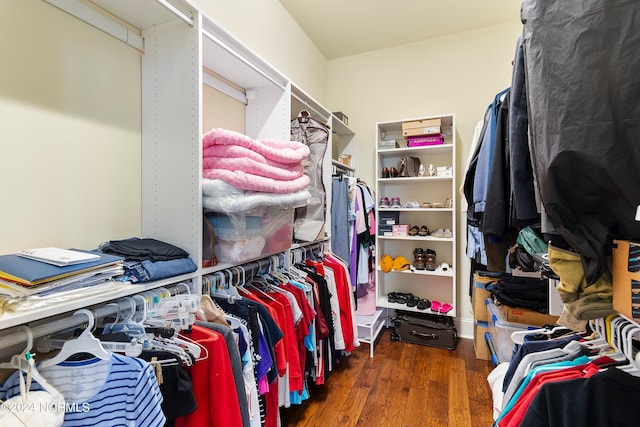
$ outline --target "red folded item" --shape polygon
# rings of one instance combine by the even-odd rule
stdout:
[[[425,146],[443,144],[445,137],[442,133],[437,135],[407,137],[407,147]]]

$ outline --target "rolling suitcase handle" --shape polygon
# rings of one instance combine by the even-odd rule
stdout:
[[[414,330],[413,330],[409,333],[413,336],[420,337],[418,338],[434,339],[438,339],[438,335],[436,334],[434,334],[420,333]]]

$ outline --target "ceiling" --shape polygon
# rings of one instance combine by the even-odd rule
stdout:
[[[399,45],[503,23],[515,22],[519,19],[521,1],[515,0],[361,0],[278,0],[328,60]]]

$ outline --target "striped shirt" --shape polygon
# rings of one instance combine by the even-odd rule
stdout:
[[[162,427],[166,421],[161,409],[162,396],[154,374],[149,363],[143,360],[113,353],[109,361],[96,358],[79,361],[65,361],[59,364],[39,370],[42,376],[65,397],[66,407],[63,427]],[[19,378],[15,372],[5,382],[2,387],[7,398],[20,394]],[[31,389],[36,390],[41,388],[33,381]]]

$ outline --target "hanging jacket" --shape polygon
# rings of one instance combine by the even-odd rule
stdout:
[[[640,222],[635,219],[640,203],[638,168],[640,161],[640,79],[640,56],[636,53],[640,42],[640,2],[624,0],[587,0],[576,2],[557,0],[523,0],[522,11],[527,92],[531,138],[531,153],[542,200],[549,218],[568,243],[581,254],[587,285],[595,283],[607,269],[606,257],[611,254],[612,239],[636,240],[640,238]]]

